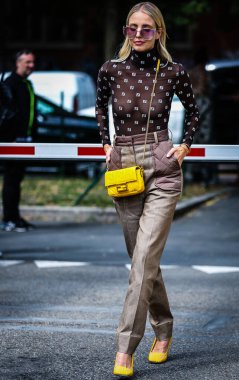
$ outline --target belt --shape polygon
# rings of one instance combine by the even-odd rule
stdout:
[[[136,134],[138,135],[124,136],[115,136],[114,141],[114,145],[119,146],[120,146],[141,145],[145,143],[145,134]],[[148,133],[146,144],[155,143],[157,143],[161,141],[165,141],[169,139],[168,133],[167,129],[161,131]]]

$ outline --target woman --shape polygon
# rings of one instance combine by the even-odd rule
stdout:
[[[144,333],[148,310],[150,315],[150,322],[156,335],[148,357],[149,361],[159,363],[166,361],[172,337],[173,318],[171,313],[159,263],[168,234],[177,202],[181,194],[182,182],[181,164],[188,152],[198,125],[198,112],[188,75],[181,64],[174,63],[165,47],[166,33],[165,24],[160,10],[150,2],[136,4],[130,11],[124,29],[125,40],[120,51],[118,59],[107,61],[100,69],[98,79],[96,113],[109,170],[113,170],[141,164],[143,159],[145,134],[150,100],[158,59],[160,59],[160,65],[152,103],[144,163],[144,171],[145,191],[138,195],[113,199],[122,224],[128,253],[132,260],[128,289],[119,325],[117,330],[118,348],[114,369],[115,375],[133,376],[133,355]],[[173,147],[167,128],[171,104],[174,93],[178,95],[186,110],[184,135],[181,146]],[[116,137],[112,147],[109,135],[108,118],[108,101],[111,96]]]

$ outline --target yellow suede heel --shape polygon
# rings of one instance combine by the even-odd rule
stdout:
[[[116,359],[115,362],[113,373],[115,375],[129,377],[133,376],[134,370],[134,355],[132,355],[131,365],[130,368],[124,367],[126,366],[121,366],[116,364]]]
[[[172,336],[169,340],[166,352],[164,353],[158,352],[154,352],[152,351],[155,346],[157,339],[156,337],[154,340],[151,349],[149,353],[148,358],[149,362],[156,363],[162,363],[168,360],[168,354],[172,340]]]

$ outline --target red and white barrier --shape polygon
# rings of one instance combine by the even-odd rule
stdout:
[[[45,143],[0,143],[0,159],[13,159],[46,160],[70,160],[93,161],[105,161],[105,154],[101,144],[66,144],[57,143],[53,144]],[[229,162],[239,162],[239,145],[192,145],[190,154],[184,159],[188,161]]]

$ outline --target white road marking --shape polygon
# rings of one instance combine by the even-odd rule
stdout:
[[[5,267],[13,265],[20,264],[24,262],[24,260],[0,260],[0,266]]]
[[[238,272],[239,272],[239,267],[223,266],[199,266],[195,265],[197,266],[192,266],[192,268],[206,273],[209,274],[225,273]]]
[[[221,266],[200,266],[194,265],[190,267],[192,268],[203,272],[209,274],[226,273],[239,272],[239,267]],[[161,269],[173,269],[178,268],[181,266],[175,265],[160,265]],[[131,268],[131,264],[126,264],[125,266],[130,272]]]
[[[163,269],[173,269],[178,268],[178,265],[161,265],[160,268]],[[126,264],[125,266],[130,272],[131,268],[131,264]]]
[[[41,269],[42,268],[52,268],[71,267],[93,265],[89,262],[84,262],[62,261],[52,261],[38,260],[33,261],[37,267]],[[192,265],[191,268],[202,272],[208,274],[219,274],[228,273],[239,272],[239,267],[225,266],[217,266],[197,265]],[[23,260],[4,260],[0,259],[0,267],[4,267],[22,264],[27,262]],[[183,268],[187,268],[179,265],[161,265],[161,269],[174,269],[182,267]],[[131,264],[125,264],[126,269],[130,271],[131,269]],[[1,251],[0,254],[1,257]]]
[[[38,268],[46,268],[67,267],[78,266],[82,266],[89,265],[89,263],[85,262],[80,262],[62,261],[51,261],[35,260],[34,262]]]

